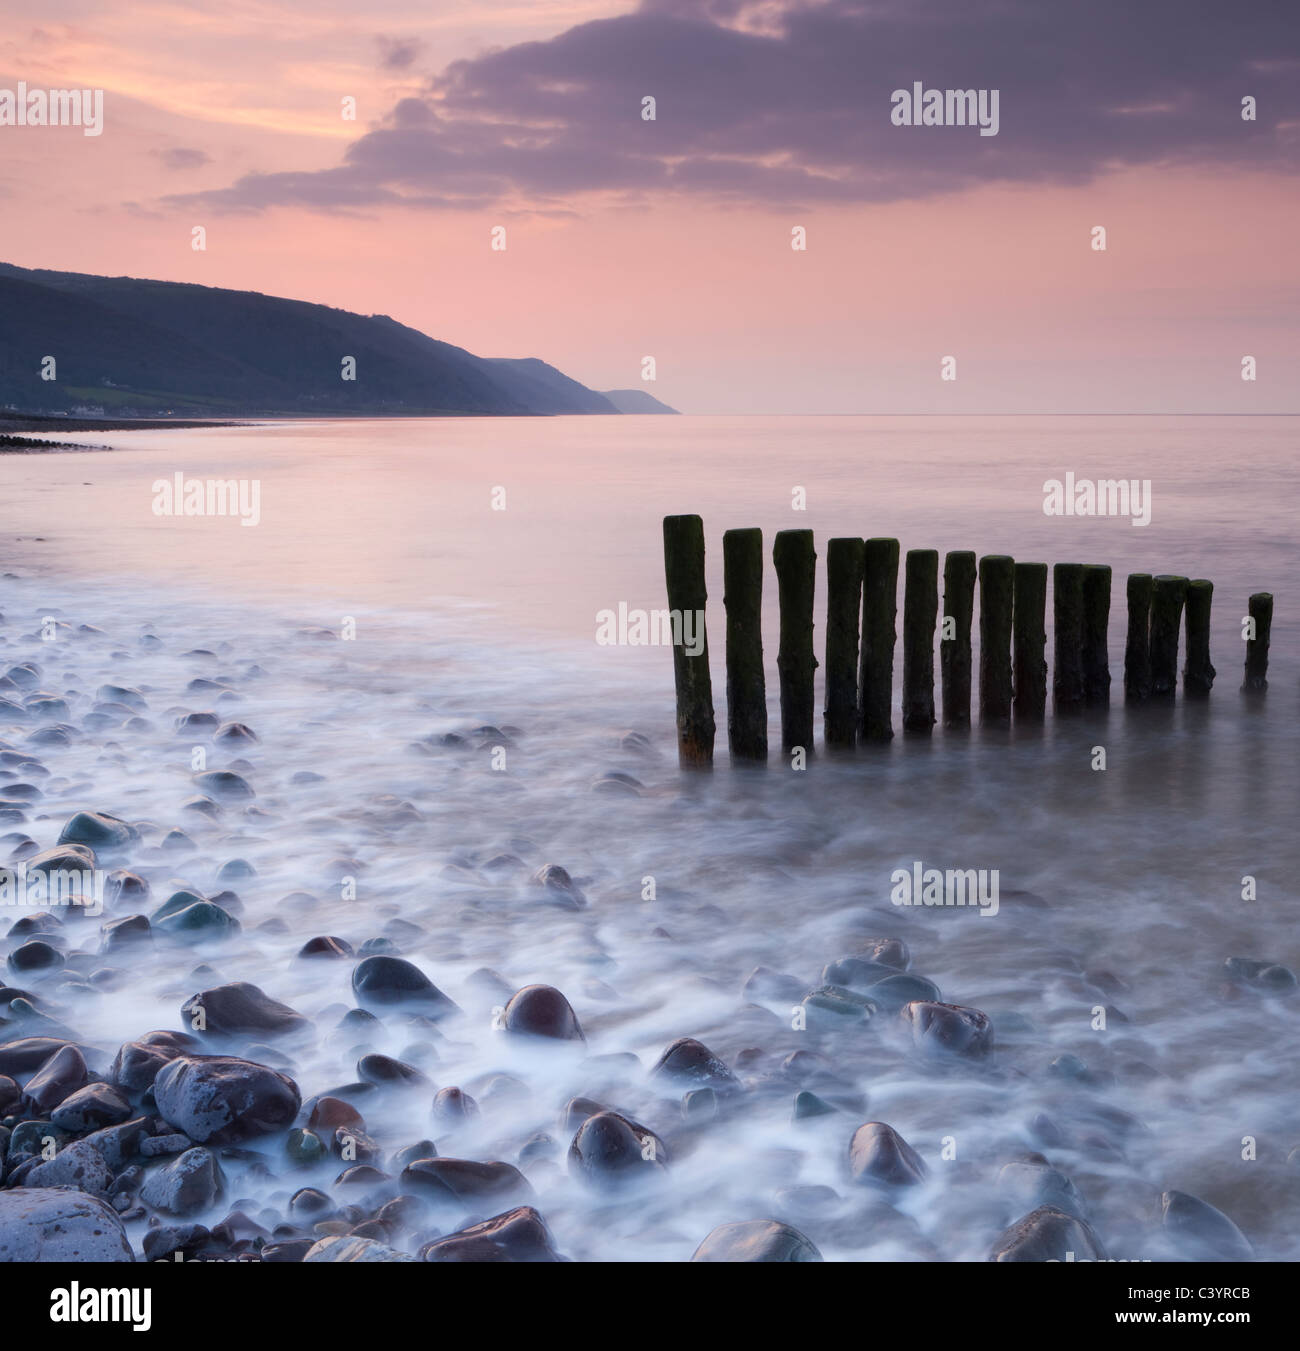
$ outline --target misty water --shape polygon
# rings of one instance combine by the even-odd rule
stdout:
[[[109,906],[101,919],[61,914],[68,968],[10,978],[107,1063],[120,1043],[155,1028],[182,1028],[181,1002],[221,981],[249,981],[313,1020],[312,1037],[237,1049],[291,1073],[305,1100],[355,1081],[359,1055],[382,1050],[475,1097],[481,1112],[459,1126],[432,1118],[433,1086],[380,1090],[355,1099],[383,1156],[427,1137],[444,1157],[515,1162],[538,1131],[554,1139],[521,1165],[560,1251],[576,1260],[685,1260],[717,1224],[770,1217],[796,1225],[829,1260],[982,1260],[1005,1227],[1039,1204],[1002,1166],[1035,1151],[1074,1181],[1083,1213],[1112,1259],[1190,1256],[1161,1229],[1161,1192],[1185,1190],[1227,1213],[1264,1258],[1297,1258],[1299,1001],[1228,980],[1231,956],[1300,968],[1295,922],[1300,745],[1296,673],[1295,418],[588,418],[335,423],[81,436],[115,449],[2,458],[5,664],[36,663],[42,689],[65,700],[66,745],[30,740],[48,721],[3,714],[1,783],[39,787],[3,849],[52,845],[74,811],[105,810],[137,826],[140,842],[100,862],[147,878],[149,902]],[[909,547],[1112,564],[1111,709],[1030,729],[943,731],[831,758],[820,751],[801,773],[779,756],[774,575],[767,566],[764,619],[772,758],[765,771],[732,770],[726,757],[721,532],[751,526],[814,529],[819,553],[816,646],[823,644],[827,538],[892,534]],[[661,517],[688,510],[705,518],[718,750],[713,774],[683,775],[676,761],[670,650],[596,644],[598,610],[663,606]],[[815,989],[823,968],[881,936],[905,940],[913,971],[993,1021],[991,1061],[932,1061],[888,1009],[848,1026],[792,1027],[796,997],[741,992],[760,965]],[[1124,575],[1132,570],[1213,579],[1215,689],[1207,702],[1123,706]],[[316,935],[389,940],[462,1009],[432,1030],[385,1011],[380,1024],[342,1027],[355,962],[294,959]],[[633,1192],[594,1189],[567,1166],[572,1097],[590,1098],[646,1126],[664,1142],[668,1165]],[[177,888],[236,893],[237,935],[97,954],[101,920],[159,906]],[[342,1163],[295,1170],[271,1135],[224,1164],[229,1190],[204,1223],[238,1205],[270,1229],[300,1186],[332,1187]],[[1151,480],[1152,522],[1043,515],[1043,480],[1065,475]],[[734,1070],[745,1091],[721,1098],[716,1119],[685,1118],[680,1088],[648,1073],[677,1037],[697,1037]],[[998,870],[999,913],[892,905],[891,873],[914,866]],[[259,480],[260,522],[154,515],[155,483],[175,475]],[[868,1120],[891,1124],[929,1165],[920,1186],[864,1188],[847,1175],[848,1140]],[[587,1042],[550,1044],[503,1034],[495,1014],[513,990],[537,981],[565,992]],[[1241,620],[1249,593],[1276,593],[1268,696],[1243,701]],[[190,809],[197,743],[209,769],[237,769],[257,794],[210,817]],[[178,716],[207,709],[250,726],[260,740],[231,748],[174,730]],[[530,878],[547,863],[567,869],[586,903],[571,909]],[[102,684],[137,687],[148,710],[92,716]],[[828,1116],[791,1120],[801,1088],[837,1106]],[[419,1237],[498,1212],[501,1206],[430,1219]],[[365,1207],[397,1190],[397,1180],[337,1199]],[[257,875],[224,883],[217,870],[238,857]],[[75,973],[109,967],[93,988]],[[178,827],[193,848],[163,846]]]

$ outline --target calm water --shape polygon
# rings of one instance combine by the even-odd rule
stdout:
[[[1038,1149],[1073,1178],[1112,1257],[1164,1256],[1158,1194],[1177,1187],[1221,1207],[1266,1256],[1298,1257],[1295,1094],[1299,1002],[1226,989],[1220,967],[1232,955],[1300,966],[1295,918],[1299,789],[1295,418],[757,419],[640,418],[323,424],[81,437],[115,452],[0,457],[8,524],[0,545],[6,658],[39,662],[43,687],[69,701],[70,744],[33,749],[48,773],[23,830],[44,848],[72,810],[96,807],[147,825],[130,865],[152,881],[154,907],[180,882],[211,894],[223,861],[250,859],[238,938],[167,959],[124,958],[119,985],[93,997],[49,982],[63,1021],[105,1050],[152,1027],[175,1026],[197,962],[258,985],[316,1020],[316,1041],[283,1053],[306,1097],[348,1081],[364,1049],[400,1054],[483,1099],[478,1121],[448,1134],[419,1093],[362,1110],[385,1150],[431,1136],[443,1155],[514,1161],[531,1133],[547,1130],[562,1152],[526,1169],[561,1250],[579,1259],[685,1259],[715,1224],[769,1216],[791,1219],[832,1259],[983,1258],[1002,1227],[1030,1208],[997,1180],[1008,1159]],[[1203,575],[1216,582],[1212,652],[1220,676],[1209,704],[1111,713],[1023,732],[910,737],[850,760],[732,775],[721,733],[716,773],[683,780],[674,764],[671,659],[666,649],[596,646],[598,609],[663,605],[660,518],[684,510],[703,514],[710,555],[715,696],[722,707],[721,532],[730,526],[812,527],[817,537],[890,533],[915,546],[1111,564],[1118,580],[1110,646],[1119,690],[1126,571]],[[739,994],[753,966],[773,966],[812,988],[822,967],[878,934],[906,938],[914,970],[993,1017],[1000,1050],[993,1068],[933,1070],[917,1060],[884,1013],[858,1031],[792,1030],[789,1000],[754,1005]],[[391,936],[467,1013],[436,1045],[396,1024],[366,1042],[334,1030],[350,1000],[347,963],[303,966],[292,955],[311,935]],[[660,1132],[672,1155],[666,1180],[632,1205],[591,1194],[565,1171],[560,1107],[575,1094],[597,1099]],[[470,975],[488,966],[512,986],[540,980],[566,992],[596,1056],[632,1051],[641,1065],[513,1044],[492,1029],[493,998]],[[710,1127],[686,1129],[678,1102],[645,1074],[670,1040],[690,1034],[704,1041],[752,1083],[745,1109]],[[212,707],[251,725],[262,740],[233,753],[208,747],[210,769],[240,761],[258,799],[212,820],[191,813],[190,743],[171,730],[177,713]],[[870,1118],[893,1124],[930,1163],[927,1185],[882,1199],[847,1181],[843,1158],[853,1128]],[[891,906],[890,872],[914,863],[999,870],[1000,914]],[[1077,477],[1151,479],[1152,524],[1043,515],[1043,480]],[[153,483],[176,474],[260,480],[261,523],[153,515]],[[1252,708],[1239,699],[1245,597],[1264,588],[1277,595],[1268,699]],[[866,1104],[809,1123],[789,1120],[797,1079],[781,1062],[799,1048],[828,1056],[819,1090],[866,1095]],[[536,889],[482,865],[500,853],[568,868],[590,904],[573,913],[538,904]],[[98,727],[83,722],[105,681],[144,690],[150,728]],[[232,1170],[232,1193],[272,1216],[296,1187],[332,1178],[287,1174],[272,1148],[273,1180]],[[768,676],[775,741],[775,578],[766,585]],[[442,749],[427,738],[488,725],[480,751]],[[1095,1077],[1080,1084],[1048,1068],[1063,1052],[1081,1057]],[[360,864],[358,898],[340,899],[337,857]],[[164,853],[161,833],[178,824],[193,838],[193,853]],[[355,642],[302,635],[353,619]],[[636,794],[595,786],[611,770],[637,779]],[[73,625],[47,644],[36,629],[47,614]],[[198,676],[225,680],[226,695],[186,690]],[[501,1072],[526,1085],[517,1099],[492,1087]],[[21,748],[32,727],[16,722],[0,738]]]

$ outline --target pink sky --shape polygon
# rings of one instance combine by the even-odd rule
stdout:
[[[556,38],[588,20],[627,15],[633,6],[592,1],[449,4],[237,3],[205,8],[162,1],[124,7],[51,0],[34,20],[3,0],[0,86],[104,88],[105,133],[89,139],[75,129],[0,128],[0,260],[23,266],[141,276],[256,290],[390,316],[482,355],[540,356],[595,389],[640,386],[686,412],[1300,411],[1300,251],[1294,247],[1300,192],[1288,162],[1172,155],[1072,176],[976,181],[926,195],[891,190],[884,200],[814,200],[787,206],[766,195],[598,182],[452,207],[379,201],[346,210],[285,204],[234,212],[219,199],[173,200],[232,188],[252,174],[319,174],[337,167],[357,137],[386,122],[399,100],[421,98],[452,61]],[[175,151],[202,151],[195,167],[168,167]],[[344,94],[359,100],[356,124],[338,114]],[[807,252],[790,250],[792,226],[807,227]],[[940,381],[940,359],[957,357],[957,381]],[[641,384],[641,359],[655,357],[658,381]],[[206,253],[189,247],[193,225],[207,229]],[[506,226],[508,249],[490,249],[492,227]],[[1258,361],[1256,382],[1239,378],[1244,355]],[[1107,229],[1107,252],[1093,251],[1089,232]]]

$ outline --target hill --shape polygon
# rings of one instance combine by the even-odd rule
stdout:
[[[538,359],[485,359],[381,315],[364,316],[318,304],[199,285],[28,269],[0,263],[0,405],[23,413],[84,412],[122,417],[170,414],[197,417],[478,414],[509,415],[618,412],[611,401]],[[55,380],[41,378],[45,358],[53,356]],[[345,357],[354,361],[356,380],[343,379]]]

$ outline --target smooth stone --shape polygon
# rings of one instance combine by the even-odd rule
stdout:
[[[819,1262],[823,1260],[820,1251],[806,1236],[790,1225],[774,1220],[754,1220],[729,1223],[718,1226],[701,1243],[690,1260],[694,1262]]]
[[[1224,967],[1229,978],[1236,983],[1265,994],[1286,994],[1296,990],[1298,977],[1288,968],[1277,963],[1238,957],[1231,957],[1225,960]]]
[[[881,1008],[893,1013],[913,1001],[937,1003],[941,1000],[941,992],[934,982],[913,973],[893,972],[873,984],[870,989],[870,996]]]
[[[370,1053],[360,1058],[357,1063],[357,1075],[360,1080],[378,1085],[427,1085],[429,1081],[426,1075],[416,1067],[394,1058],[380,1053]]]
[[[131,1116],[131,1110],[127,1101],[112,1085],[104,1083],[91,1083],[68,1096],[51,1114],[50,1119],[54,1125],[73,1134],[80,1134],[123,1123]]]
[[[563,1260],[555,1250],[552,1238],[542,1216],[532,1206],[522,1206],[424,1245],[419,1252],[420,1259],[429,1262],[518,1263],[555,1262]]]
[[[351,945],[341,938],[330,936],[317,936],[307,941],[296,954],[297,959],[333,959],[350,958],[354,956],[354,951]]]
[[[1198,1261],[1254,1261],[1255,1255],[1253,1247],[1233,1221],[1219,1210],[1191,1194],[1170,1189],[1161,1195],[1162,1221],[1165,1231],[1179,1248]]]
[[[547,894],[547,900],[566,909],[579,910],[586,908],[587,900],[581,889],[574,881],[566,869],[556,864],[546,864],[531,875],[531,881],[534,886],[542,888]]]
[[[650,1072],[652,1078],[660,1078],[695,1087],[709,1086],[721,1091],[734,1091],[740,1087],[739,1081],[726,1064],[703,1044],[694,1038],[684,1037],[673,1042],[663,1053]]]
[[[32,1070],[38,1070],[54,1055],[70,1044],[67,1039],[60,1036],[21,1036],[10,1042],[5,1042],[0,1048],[0,1074],[30,1074]]]
[[[221,934],[238,932],[241,927],[238,920],[220,905],[210,901],[200,900],[154,921],[156,930],[165,934],[183,936],[193,934]]]
[[[34,938],[27,941],[10,953],[8,960],[9,968],[16,972],[33,972],[53,970],[63,966],[65,958],[58,948],[46,941]]]
[[[406,1189],[414,1189],[429,1198],[442,1203],[474,1204],[532,1197],[532,1189],[527,1180],[514,1165],[499,1161],[483,1162],[451,1158],[426,1158],[412,1162],[401,1172],[401,1185]]]
[[[220,801],[239,801],[252,799],[256,796],[253,789],[241,775],[230,771],[211,771],[194,776],[195,784],[206,794]]]
[[[478,1116],[479,1108],[474,1098],[456,1086],[449,1086],[440,1090],[435,1096],[432,1109],[433,1118],[449,1128],[459,1125]]]
[[[257,1063],[232,1057],[181,1055],[160,1069],[152,1088],[159,1116],[197,1142],[216,1145],[238,1143],[291,1125],[302,1104],[297,1086],[289,1077]]]
[[[210,1149],[195,1147],[186,1150],[174,1159],[149,1173],[140,1191],[140,1199],[147,1205],[166,1214],[184,1218],[198,1213],[213,1205],[225,1192],[225,1180],[216,1156]]]
[[[77,873],[96,869],[97,861],[93,849],[82,844],[66,844],[42,851],[27,860],[27,871],[48,874],[52,872],[70,872]]]
[[[95,849],[111,850],[124,848],[138,838],[138,833],[127,823],[119,818],[104,813],[84,811],[75,814],[64,826],[57,840],[57,845],[78,844]]]
[[[824,985],[804,995],[802,1006],[811,1013],[817,1026],[833,1029],[840,1026],[869,1020],[878,1009],[873,999],[842,986]]]
[[[132,1093],[142,1093],[151,1087],[159,1071],[180,1053],[170,1048],[136,1042],[127,1042],[120,1048],[108,1072],[108,1078],[115,1085]]]
[[[24,1103],[40,1115],[47,1115],[67,1098],[89,1082],[89,1073],[84,1057],[75,1045],[66,1044],[49,1058],[28,1082],[24,1091]]]
[[[1090,1226],[1081,1219],[1049,1206],[1042,1206],[1012,1224],[994,1243],[989,1260],[997,1262],[1096,1261],[1105,1260],[1105,1253]]]
[[[1069,1176],[1052,1166],[1040,1154],[1008,1162],[999,1172],[997,1180],[999,1189],[1007,1193],[1014,1207],[1013,1213],[1024,1213],[1042,1206],[1049,1206],[1081,1219],[1086,1219],[1083,1199]]]
[[[588,1182],[597,1186],[620,1185],[662,1175],[667,1161],[667,1152],[662,1142],[653,1132],[618,1113],[606,1110],[595,1113],[585,1120],[575,1134],[568,1151],[569,1169]]]
[[[89,1195],[74,1190],[27,1188],[0,1192],[0,1262],[63,1262],[67,1263],[130,1262],[135,1259],[121,1219],[109,1206]]]
[[[993,1049],[993,1029],[987,1015],[978,1010],[950,1004],[930,1001],[913,1001],[902,1007],[900,1018],[910,1028],[914,1045],[928,1055],[948,1055],[975,1060],[989,1058]]]
[[[236,1036],[240,1035],[277,1036],[311,1031],[311,1021],[288,1006],[270,997],[258,987],[246,982],[234,982],[201,991],[191,997],[181,1006],[181,1015],[186,1024],[211,1036]],[[196,1016],[201,1008],[203,1021],[196,1026]]]
[[[849,1148],[849,1168],[854,1181],[858,1183],[889,1186],[907,1186],[920,1184],[927,1177],[928,1169],[920,1155],[890,1126],[881,1122],[868,1122],[859,1127],[852,1137]]]
[[[505,1008],[504,1017],[505,1030],[516,1035],[528,1035],[560,1040],[585,1042],[585,1038],[576,1016],[568,1000],[559,990],[547,985],[536,984],[524,987],[514,994]]]
[[[100,949],[101,953],[107,953],[148,941],[151,937],[151,924],[144,914],[134,914],[106,922],[101,927],[101,938]]]
[[[352,973],[352,989],[359,1003],[381,1005],[404,1003],[415,1004],[435,1019],[459,1012],[458,1006],[435,986],[414,964],[399,957],[388,955],[372,955],[360,962]]]
[[[322,1160],[325,1156],[325,1146],[319,1135],[308,1129],[298,1129],[290,1132],[285,1145],[285,1153],[293,1163],[299,1166],[310,1166]]]

